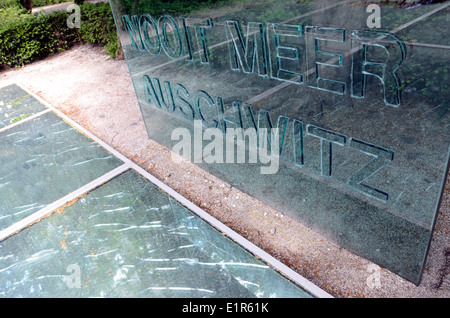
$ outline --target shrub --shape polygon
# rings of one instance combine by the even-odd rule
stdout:
[[[137,14],[149,14],[153,16],[158,16],[164,14],[174,15],[179,14],[185,14],[190,12],[196,10],[210,6],[216,4],[228,1],[226,0],[163,0],[165,1],[157,0],[148,0],[144,1],[134,0],[119,0],[120,6],[124,12],[133,12]]]
[[[78,33],[81,39],[86,42],[105,45],[116,36],[116,28],[109,4],[103,4],[103,5],[87,3],[81,6],[82,22]]]
[[[80,41],[89,43],[98,44],[104,47],[106,52],[111,58],[115,58],[118,46],[117,31],[112,13],[109,4],[91,4],[87,3],[81,6],[82,16],[82,22],[78,34]]]
[[[37,17],[26,15],[21,15],[20,18],[10,18],[7,22],[3,21],[0,26],[0,69],[6,67],[19,67],[25,64],[48,57],[50,55],[67,49],[75,43],[91,43],[101,45],[105,47],[106,53],[114,59],[117,46],[117,36],[116,29],[109,4],[105,3],[98,3],[96,4],[85,4],[81,6],[82,21],[80,29],[74,28],[70,29],[67,25],[67,21],[68,15],[66,11],[54,12],[46,15],[42,14]]]
[[[20,5],[18,0],[5,0],[0,2],[0,27],[16,21],[20,21],[23,18],[28,15],[28,12]]]
[[[57,38],[48,24],[44,21],[50,18],[43,15],[37,18],[30,16],[17,21],[11,22],[7,26],[0,29],[0,65],[6,65],[10,67],[20,66],[27,63],[43,58],[53,53],[57,50]],[[51,18],[55,19],[56,15]]]
[[[45,58],[54,53],[65,50],[77,43],[91,43],[104,46],[106,54],[114,59],[119,48],[116,28],[109,4],[101,2],[96,4],[88,3],[80,5],[82,19],[80,28],[68,28],[67,23],[68,14],[65,10],[45,15],[41,14],[37,17],[26,14],[26,10],[18,5],[19,0],[1,0],[0,5],[0,70],[6,67],[19,67],[31,62]],[[228,0],[168,0],[164,1],[156,0],[143,1],[131,0],[119,0],[124,9],[132,9],[138,12],[145,12],[156,16],[163,13],[172,14],[186,13],[209,5],[227,1]],[[35,0],[43,3],[54,2],[64,2],[68,0]],[[81,3],[85,0],[76,0],[75,3]]]

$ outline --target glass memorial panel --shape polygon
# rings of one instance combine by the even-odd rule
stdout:
[[[0,297],[155,297],[195,298],[214,297],[251,298],[258,297],[309,298],[313,296],[227,237],[133,170],[129,170],[88,193],[50,216],[10,237],[0,244]]]
[[[139,1],[110,0],[127,63],[149,136],[179,155],[318,232],[347,249],[380,265],[417,284],[420,280],[448,168],[450,136],[449,119],[448,30],[446,26],[450,2],[432,1],[422,5],[400,5],[395,2],[381,2],[372,5],[359,1],[276,0],[171,1],[165,4],[153,0]]]

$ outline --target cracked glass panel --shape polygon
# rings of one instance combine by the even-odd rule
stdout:
[[[372,16],[367,3],[355,0],[337,1],[291,0],[176,2],[160,5],[153,1],[110,0],[111,6],[149,137],[197,164],[206,170],[325,236],[341,246],[380,265],[417,284],[420,280],[448,168],[449,148],[449,63],[448,28],[444,27],[450,6],[449,1],[429,1],[420,5],[390,1],[377,2],[379,16]],[[243,147],[258,153],[257,160],[241,162],[226,146],[240,138],[236,128],[254,130],[257,137],[262,128],[279,137],[279,157],[262,158],[258,150],[274,143],[265,137]],[[210,129],[220,129],[222,137]]]
[[[30,116],[46,109],[46,107],[41,103],[18,86],[13,84],[0,89],[0,129],[15,123]]]
[[[0,133],[0,230],[4,229],[16,222],[43,208],[49,204],[92,181],[122,164],[122,162],[95,142],[84,135],[53,113],[46,113],[36,118],[13,127]]]
[[[129,170],[92,191],[46,218],[3,241],[0,247],[0,297],[165,297],[188,298],[207,297],[296,297],[311,298],[311,295],[214,228],[133,170]]]

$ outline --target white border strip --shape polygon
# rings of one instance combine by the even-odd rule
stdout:
[[[94,141],[99,144],[109,152],[125,163],[129,165],[135,163],[120,153],[102,140],[73,120],[66,115],[61,111],[50,104],[39,96],[35,94],[28,89],[24,87],[19,84],[15,84],[34,97],[43,104],[56,114],[69,124],[74,127],[79,131]],[[17,123],[23,123],[27,118]]]
[[[4,240],[14,234],[20,231],[43,218],[53,213],[57,209],[62,207],[66,204],[78,198],[84,194],[94,189],[108,181],[113,178],[119,175],[130,168],[129,164],[123,164],[80,188],[57,200],[36,212],[17,222],[3,230],[0,231],[0,242]]]
[[[52,111],[51,109],[48,109],[41,111],[30,116],[20,120],[14,123],[8,125],[4,127],[0,128],[0,133],[1,133],[19,125],[26,122],[34,119],[51,111]]]
[[[130,168],[133,169],[185,206],[204,220],[252,253],[256,255],[313,295],[320,298],[333,298],[333,296],[323,290],[270,255],[266,252],[231,229],[184,197],[126,157],[101,140],[97,137],[41,98],[23,87],[19,85],[17,85],[51,109],[58,115],[81,132],[95,141],[124,162],[125,164],[119,167],[107,174],[92,182],[106,182],[108,174],[110,179],[116,173],[123,169],[122,172]],[[80,190],[78,195],[82,195],[86,190],[84,192]]]

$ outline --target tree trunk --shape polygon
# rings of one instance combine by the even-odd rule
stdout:
[[[27,10],[31,13],[32,11],[33,4],[33,0],[20,0],[21,5]]]

